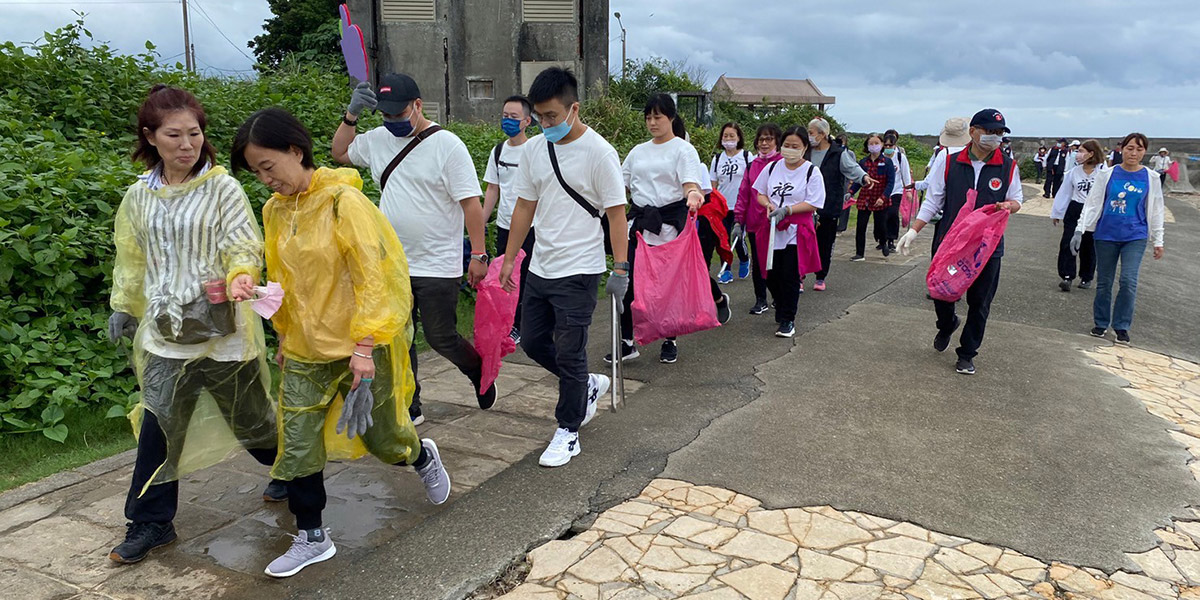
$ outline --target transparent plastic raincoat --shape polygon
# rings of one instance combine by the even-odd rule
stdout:
[[[145,486],[177,480],[183,474],[218,463],[239,445],[248,449],[272,449],[278,441],[274,410],[270,400],[262,322],[245,302],[210,303],[204,284],[221,281],[228,285],[237,275],[248,274],[256,281],[261,277],[263,239],[252,209],[239,183],[217,165],[189,182],[152,190],[143,179],[128,188],[115,218],[114,235],[116,250],[110,306],[114,311],[128,313],[139,320],[133,344],[133,360],[141,389],[141,401],[130,415],[135,435],[140,436],[146,412],[154,414],[167,442],[166,458]]]
[[[282,340],[281,349],[285,359],[279,405],[282,445],[271,476],[286,481],[321,471],[327,459],[359,458],[368,451],[390,464],[415,462],[421,444],[407,413],[415,387],[408,352],[413,337],[411,288],[406,257],[393,228],[379,209],[361,193],[362,180],[356,169],[316,169],[308,190],[294,196],[274,195],[263,208],[268,279],[279,282],[285,291],[282,307],[271,320]],[[351,441],[334,430],[353,377],[348,365],[357,341],[373,336],[376,374],[371,386],[375,401],[372,415],[375,424],[362,436]]]

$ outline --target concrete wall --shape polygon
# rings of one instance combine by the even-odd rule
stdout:
[[[580,79],[582,95],[607,85],[608,65],[609,0],[576,0],[576,23],[523,23],[521,0],[435,0],[436,20],[432,22],[379,23],[372,28],[373,6],[378,10],[380,0],[348,0],[353,20],[362,27],[369,51],[375,49],[372,66],[376,73],[403,72],[412,75],[420,87],[426,104],[437,102],[441,120],[497,122],[504,97],[525,91],[538,69],[525,68],[533,74],[522,80],[522,62],[566,63]],[[492,98],[470,99],[469,82],[473,79],[493,81]],[[376,49],[374,39],[376,28],[381,42]]]

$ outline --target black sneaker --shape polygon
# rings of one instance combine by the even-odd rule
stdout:
[[[761,315],[765,313],[769,310],[768,304],[763,300],[758,300],[750,310],[748,314],[755,315]]]
[[[1065,278],[1059,283],[1060,290],[1064,292],[1071,292],[1071,279]]]
[[[519,331],[516,327],[513,327],[510,332],[510,339],[512,339],[515,344],[519,346],[521,342],[521,335]]]
[[[272,479],[263,492],[263,500],[266,502],[282,502],[288,500],[287,482],[279,480]]]
[[[1131,345],[1131,340],[1129,334],[1127,330],[1114,330],[1116,335],[1116,343],[1123,345]]]
[[[497,388],[494,382],[485,392],[481,393],[477,392],[477,400],[479,407],[483,410],[487,410],[493,407],[497,398]]]
[[[851,263],[852,262],[861,262],[865,260],[864,256],[860,254],[856,254],[850,258]]]
[[[409,407],[409,416],[414,426],[423,424],[425,420],[419,404],[415,404]]]
[[[883,241],[879,242],[875,248],[875,249],[880,250],[884,250],[886,246],[885,245]]]
[[[717,317],[720,324],[723,325],[727,323],[731,318],[730,296],[727,294],[722,294],[722,300],[716,304]]]
[[[793,321],[785,321],[780,323],[779,327],[775,335],[776,337],[785,338],[792,338],[795,333],[795,326]]]
[[[635,345],[631,342],[622,340],[621,348],[622,352],[621,361],[626,362],[640,357],[640,353]],[[610,353],[605,355],[604,360],[607,364],[612,364],[613,360],[612,354]]]
[[[1106,337],[1107,330],[1099,327],[1095,327],[1091,329],[1090,333],[1093,337],[1102,338]]]
[[[676,342],[672,340],[667,340],[663,342],[660,353],[660,362],[666,364],[673,364],[677,362],[678,356],[678,350]]]
[[[123,564],[131,564],[139,562],[145,558],[151,550],[169,544],[177,539],[177,535],[172,523],[132,523],[127,523],[127,533],[124,541],[113,549],[109,555],[110,560]]]
[[[945,332],[939,331],[936,335],[933,344],[934,349],[939,352],[943,352],[947,349],[953,334],[958,328],[960,324],[960,319],[956,316],[951,329]]]
[[[1078,286],[1081,289],[1090,289],[1092,286],[1092,282],[1089,280],[1081,280]]]
[[[889,246],[891,245],[885,245],[881,248],[882,254],[885,258],[889,256],[889,255],[895,250]]]
[[[895,241],[893,240],[888,242],[887,246],[890,253],[892,254],[896,253],[896,248]]]
[[[958,374],[971,375],[975,374],[976,370],[972,360],[968,359],[959,358],[956,364],[956,371]]]

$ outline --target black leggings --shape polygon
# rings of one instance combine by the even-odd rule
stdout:
[[[855,239],[857,256],[864,256],[866,240],[866,233],[869,221],[874,217],[874,236],[877,241],[886,243],[886,221],[888,217],[886,210],[873,211],[858,209],[856,227],[856,235]]]

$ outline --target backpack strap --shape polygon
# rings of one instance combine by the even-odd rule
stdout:
[[[416,146],[429,137],[443,129],[437,125],[432,125],[421,132],[400,151],[391,161],[381,174],[379,186],[381,193],[385,188],[391,174]]]
[[[744,149],[743,150],[743,157],[745,164],[746,169],[748,170],[750,164],[750,160],[748,151]]]
[[[501,166],[500,159],[502,147],[505,142],[501,141],[496,144],[494,148],[492,153],[493,157],[493,161],[496,165],[497,169]]]
[[[547,145],[549,157],[555,174],[563,190],[581,207],[593,218],[601,218],[600,211],[587,202],[583,197],[566,182],[562,175],[554,148],[555,144],[547,141]]]

